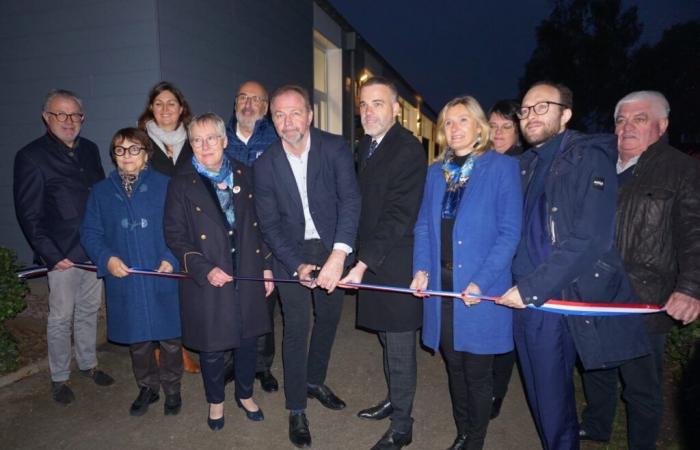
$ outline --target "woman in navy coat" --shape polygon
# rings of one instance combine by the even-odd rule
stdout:
[[[446,361],[453,409],[458,435],[450,449],[482,449],[490,414],[493,388],[492,367],[494,355],[513,350],[511,310],[486,301],[470,306],[474,302],[467,294],[502,295],[511,285],[511,263],[520,235],[522,200],[517,160],[489,150],[489,126],[481,107],[472,96],[454,98],[442,110],[438,119],[438,142],[446,147],[438,161],[429,168],[421,207],[415,228],[414,273],[413,288],[463,292],[463,299],[432,297],[424,298],[423,343],[433,350],[440,348]]]
[[[107,178],[94,186],[88,200],[86,213],[80,232],[82,245],[97,267],[97,275],[105,279],[107,310],[107,336],[112,341],[130,345],[133,369],[140,391],[130,410],[130,415],[139,416],[144,414],[150,404],[158,400],[161,385],[166,396],[164,407],[165,414],[177,414],[181,408],[180,382],[182,374],[181,336],[177,281],[166,278],[129,274],[128,269],[135,267],[170,273],[179,266],[166,245],[163,234],[163,217],[168,178],[150,169],[147,164],[153,149],[147,135],[137,128],[126,128],[118,131],[112,139],[110,154],[117,167]],[[154,354],[157,347],[161,349],[160,367],[156,365]]]

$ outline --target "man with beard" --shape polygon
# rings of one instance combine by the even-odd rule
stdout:
[[[578,355],[585,370],[603,368],[648,353],[648,343],[640,317],[621,317],[568,316],[541,311],[526,305],[540,306],[550,298],[588,302],[633,302],[633,294],[614,243],[614,232],[617,183],[615,168],[617,154],[614,135],[587,135],[567,130],[566,126],[572,116],[573,95],[565,85],[539,81],[528,90],[517,113],[524,137],[533,146],[520,160],[524,197],[522,236],[513,263],[514,285],[497,303],[519,309],[513,316],[514,338],[522,370],[525,389],[544,450],[579,449],[579,439],[572,371]]]
[[[325,385],[327,369],[343,303],[343,291],[336,288],[355,242],[360,212],[360,195],[355,174],[352,154],[343,138],[311,127],[313,116],[308,93],[299,86],[290,85],[279,88],[273,95],[271,101],[272,119],[280,138],[255,163],[255,186],[256,206],[263,238],[273,252],[273,272],[283,278],[298,278],[300,284],[278,284],[284,319],[283,346],[284,388],[289,418],[289,439],[296,447],[305,448],[312,444],[306,415],[307,397],[318,399],[324,407],[335,410],[343,409],[346,404]],[[312,307],[315,317],[310,342],[308,338]]]
[[[278,138],[273,125],[267,117],[268,105],[268,93],[261,83],[254,80],[249,80],[240,85],[236,96],[234,114],[228,122],[226,129],[228,144],[224,151],[226,155],[239,161],[248,166],[252,166],[256,159]],[[256,377],[260,382],[262,389],[267,392],[274,392],[278,390],[278,382],[271,371],[275,353],[274,326],[274,316],[275,306],[278,300],[277,289],[273,294],[267,297],[268,308],[272,331],[258,338],[257,349]]]

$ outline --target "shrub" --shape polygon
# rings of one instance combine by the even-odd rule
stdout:
[[[6,248],[0,247],[0,373],[7,373],[17,369],[19,355],[16,342],[4,325],[5,321],[14,317],[26,308],[26,304],[24,298],[29,290],[25,281],[17,278],[16,272],[19,268],[16,263],[16,254],[11,250]]]

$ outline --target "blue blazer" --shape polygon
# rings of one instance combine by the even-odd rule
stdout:
[[[453,269],[454,291],[462,291],[472,282],[478,285],[484,295],[499,296],[512,286],[511,263],[520,238],[522,214],[522,198],[517,160],[489,150],[475,161],[475,165],[458,208],[453,231]],[[454,350],[482,354],[495,354],[507,352],[513,349],[512,326],[512,311],[508,308],[486,301],[471,307],[466,306],[458,299],[454,303]],[[429,167],[422,204],[415,228],[414,272],[421,270],[429,272],[429,289],[440,289],[441,206],[446,186],[440,162]],[[441,297],[431,297],[424,300],[423,343],[434,351],[439,348],[441,321]]]
[[[311,128],[310,132],[311,144],[309,152],[307,172],[307,190],[310,212],[315,226],[326,249],[331,250],[335,242],[344,243],[354,248],[359,219],[361,198],[354,168],[353,155],[342,137]],[[300,195],[287,157],[280,140],[271,145],[254,163],[254,178],[256,207],[264,239],[274,255],[273,268],[277,276],[293,276],[300,264],[305,263],[302,252],[304,239],[305,223]]]

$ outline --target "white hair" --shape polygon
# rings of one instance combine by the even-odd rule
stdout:
[[[221,117],[216,114],[212,112],[207,112],[193,117],[190,123],[187,128],[188,136],[190,136],[195,125],[196,126],[201,126],[207,124],[213,125],[221,137],[226,137],[226,128],[225,123]]]
[[[645,91],[638,91],[632,92],[623,97],[616,105],[614,113],[615,119],[618,115],[619,109],[622,104],[642,101],[646,101],[650,102],[655,113],[658,119],[667,119],[670,112],[670,106],[668,101],[662,93],[657,91],[647,90]]]

